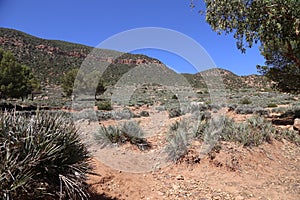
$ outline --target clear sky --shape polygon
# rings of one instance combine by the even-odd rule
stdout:
[[[189,6],[190,0],[0,0],[0,27],[13,28],[41,38],[61,40],[83,44],[91,46],[96,46],[107,38],[124,31],[135,28],[150,27],[160,27],[175,30],[187,35],[197,41],[210,55],[218,67],[227,69],[239,75],[245,75],[257,73],[256,66],[258,64],[263,65],[265,61],[259,52],[257,45],[251,49],[247,49],[246,54],[242,54],[236,47],[236,43],[232,35],[217,35],[205,21],[204,16],[199,15],[197,11],[204,8],[203,0],[193,1],[198,5],[193,11]],[[193,73],[197,71],[181,58],[170,53],[151,49],[136,51],[133,53],[142,53],[157,58],[178,72],[186,72]]]

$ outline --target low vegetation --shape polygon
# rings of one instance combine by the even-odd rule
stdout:
[[[212,146],[216,146],[220,141],[233,142],[243,145],[245,147],[249,147],[258,146],[266,142],[268,143],[272,143],[272,139],[282,140],[283,139],[287,140],[297,145],[300,145],[300,136],[296,131],[284,129],[277,129],[263,117],[259,115],[254,115],[245,122],[241,123],[236,123],[233,119],[223,116],[221,116],[214,118],[202,112],[199,116],[198,120],[198,125],[194,128],[196,124],[194,119],[190,120],[186,119],[173,123],[170,127],[168,139],[168,145],[166,148],[169,160],[176,161],[187,153],[188,145],[193,140],[200,140]]]
[[[141,150],[146,150],[150,148],[150,145],[144,137],[144,133],[137,122],[133,121],[127,121],[122,123],[117,126],[109,125],[108,127],[102,126],[99,129],[94,135],[95,140],[97,141],[101,148],[112,145],[113,144],[118,144],[120,145],[128,142],[136,146]]]
[[[0,196],[4,199],[88,199],[89,196],[86,182],[86,174],[91,173],[90,154],[86,147],[80,140],[79,135],[72,122],[67,118],[59,114],[43,113],[30,116],[13,113],[2,113],[0,117],[0,161]]]

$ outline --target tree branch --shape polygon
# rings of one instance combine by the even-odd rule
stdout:
[[[291,59],[291,60],[295,62],[295,63],[298,67],[300,70],[300,59],[295,55],[291,44],[290,41],[287,41],[287,48],[288,52],[286,54],[287,57]]]

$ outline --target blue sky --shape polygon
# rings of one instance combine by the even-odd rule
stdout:
[[[96,46],[103,41],[112,36],[119,33],[133,28],[152,27],[160,27],[175,30],[187,35],[195,40],[207,51],[218,67],[230,70],[239,75],[245,75],[257,73],[256,66],[258,64],[263,65],[265,61],[259,52],[257,45],[251,49],[247,49],[246,54],[242,54],[236,47],[236,43],[232,35],[217,35],[205,21],[204,16],[199,15],[197,10],[205,8],[202,0],[195,1],[197,6],[193,11],[189,6],[190,0],[81,0],[0,0],[0,27],[4,27],[16,29],[41,38],[61,40],[83,44],[91,46]],[[192,73],[197,72],[194,67],[190,65],[183,59],[168,52],[152,49],[142,49],[133,53],[142,53],[157,58],[178,72],[187,72]]]

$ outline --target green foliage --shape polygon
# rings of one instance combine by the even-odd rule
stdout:
[[[241,102],[239,103],[244,104],[250,104],[253,102],[247,97],[245,97],[239,101]]]
[[[101,78],[98,71],[94,71],[87,74],[83,71],[79,71],[78,69],[73,69],[71,70],[65,74],[61,81],[63,90],[66,96],[71,96],[73,93],[78,94],[94,94],[96,100],[96,96],[105,92],[106,91],[105,84]]]
[[[19,64],[16,60],[14,56],[9,52],[6,52],[1,49],[0,50],[0,98],[17,98],[21,97],[22,99],[30,94],[34,91],[39,89],[39,85],[31,72],[30,68],[24,65]]]
[[[78,69],[73,69],[71,70],[65,74],[61,81],[61,85],[66,96],[71,96],[73,92],[74,83],[78,72]]]
[[[124,143],[129,142],[134,145],[135,145],[141,150],[146,150],[150,148],[150,145],[144,137],[143,139],[144,133],[137,122],[133,121],[127,121],[118,126],[111,126],[111,125],[107,127],[103,126],[95,133],[95,137],[96,141],[98,141],[102,148],[103,147],[113,144],[120,144]]]
[[[266,106],[269,108],[274,108],[278,106],[278,105],[274,103],[270,103]]]
[[[289,141],[299,146],[300,146],[300,136],[298,132],[298,131],[291,130],[285,129],[278,131],[277,132],[275,136],[275,139],[280,140],[284,139]]]
[[[157,60],[140,54],[135,54],[123,53],[111,50],[101,49],[97,49],[97,52],[93,47],[61,41],[41,39],[16,30],[4,28],[0,28],[0,37],[4,39],[1,47],[5,50],[10,50],[16,57],[19,63],[30,66],[35,75],[43,85],[52,84],[60,84],[61,81],[64,74],[73,69],[79,69],[86,57],[91,53],[104,59],[110,60],[115,57],[115,61],[111,64],[107,62],[108,67],[103,75],[105,83],[112,84],[117,82],[120,77],[134,67],[135,67],[134,61],[140,59],[146,62],[150,62],[161,63]],[[133,61],[133,64],[123,64],[124,59]],[[22,45],[14,45],[16,41]]]
[[[299,84],[293,85],[290,80],[294,80],[296,83],[300,76],[300,11],[299,0],[293,0],[288,1],[280,0],[275,0],[269,1],[265,0],[250,0],[246,1],[242,0],[231,1],[223,0],[205,0],[206,8],[206,20],[212,28],[214,30],[220,34],[223,32],[228,33],[234,33],[234,37],[237,41],[237,48],[244,52],[246,51],[246,47],[252,47],[254,43],[260,42],[261,46],[260,49],[266,60],[266,64],[270,66],[261,71],[277,83],[278,88],[284,91],[291,92],[299,92]],[[289,84],[284,84],[286,80]]]
[[[98,110],[106,110],[107,111],[112,110],[111,102],[107,101],[96,101],[95,105],[97,106]]]
[[[140,150],[146,150],[150,148],[151,146],[144,137],[145,133],[144,132],[141,128],[137,122],[132,120],[133,121],[127,121],[121,124],[120,129],[123,135],[126,139],[128,141],[132,144],[137,146]]]
[[[170,161],[175,162],[178,160],[187,153],[188,142],[187,139],[187,134],[184,125],[180,124],[172,124],[170,128],[171,132],[169,134],[167,139],[168,143],[169,144],[165,147],[165,151],[167,154],[167,159]]]
[[[224,129],[221,135],[221,140],[238,142],[242,144],[244,146],[257,146],[263,143],[264,142],[269,142],[271,141],[271,137],[274,135],[275,131],[275,127],[273,127],[271,123],[267,121],[262,117],[258,116],[253,116],[246,121],[246,123],[235,123],[231,120],[226,119]]]
[[[136,138],[142,138],[144,136],[144,132],[143,131],[139,125],[136,121],[130,120],[132,121],[127,121],[121,124],[120,128],[122,133],[123,133],[129,136],[129,137]]]
[[[132,113],[130,109],[124,108],[126,109],[118,110],[113,110],[111,111],[112,117],[113,119],[118,120],[126,119],[128,120],[134,117],[139,117],[133,113]]]
[[[176,121],[170,125],[167,137],[167,141],[168,143],[166,147],[165,146],[165,151],[167,154],[167,159],[170,161],[175,162],[177,161],[187,153],[187,150],[189,145],[189,141],[190,141],[195,138],[202,138],[204,130],[205,129],[207,128],[207,122],[210,118],[211,116],[209,112],[202,112],[198,111],[192,113],[192,115],[188,118],[184,118],[180,121]]]
[[[28,117],[11,113],[4,113],[0,115],[0,142],[1,146],[0,151],[0,178],[1,182],[0,187],[0,196],[4,199],[88,199],[86,180],[86,174],[91,172],[91,167],[89,161],[90,155],[85,146],[81,141],[78,133],[70,119],[58,114],[51,114],[42,112],[35,116]]]
[[[86,56],[93,48],[87,46],[60,41],[49,40],[45,40],[26,34],[22,32],[11,29],[4,28],[0,28],[0,36],[8,40],[0,46],[5,50],[11,50],[16,57],[20,63],[32,67],[30,68],[34,71],[34,75],[44,84],[58,84],[60,81],[63,74],[67,71],[74,68],[79,68],[81,64]],[[14,45],[14,41],[17,41],[23,45],[18,46]]]
[[[239,143],[245,147],[258,146],[266,142],[271,143],[273,137],[278,140],[285,139],[297,145],[300,145],[300,136],[296,131],[282,130],[277,130],[272,124],[263,117],[256,115],[253,116],[242,123],[237,123],[232,119],[225,116],[220,116],[213,118],[205,112],[199,112],[198,117],[197,130],[195,131],[194,127],[197,120],[193,118],[177,121],[170,125],[167,139],[168,143],[165,149],[169,160],[175,162],[186,154],[189,143],[192,139],[198,139],[202,140],[211,147],[218,146],[218,142],[223,141]]]
[[[261,144],[266,141],[270,143],[270,139],[275,132],[275,129],[270,122],[268,122],[262,117],[258,116],[254,116],[250,118],[244,123],[237,123],[233,121],[234,120],[224,116],[220,116],[215,118],[208,118],[202,121],[198,129],[197,136],[199,138],[206,141],[209,144],[213,146],[217,144],[218,141],[226,141],[237,142],[245,146],[257,146]]]
[[[299,93],[300,91],[300,82],[297,80],[300,80],[300,71],[298,66],[289,64],[289,65],[285,64],[282,64],[278,65],[274,65],[274,67],[262,66],[257,66],[258,70],[263,74],[270,79],[274,81],[273,85],[272,86],[273,88],[283,92],[295,93]],[[297,57],[300,57],[300,53],[299,56]]]
[[[102,126],[101,126],[97,132],[94,136],[95,136],[96,141],[98,141],[102,148],[103,147],[104,147],[111,144],[118,143],[122,143],[126,141],[123,141],[121,136],[121,132],[117,126],[113,126],[109,125],[108,127]]]
[[[268,110],[258,106],[252,105],[241,105],[243,106],[238,106],[235,110],[236,113],[239,114],[251,114],[264,115],[268,115],[269,113],[269,111]]]
[[[217,127],[213,130],[217,130],[219,126],[219,130],[217,134],[213,134],[218,138],[219,141],[224,141],[237,142],[245,146],[258,146],[266,142],[270,143],[272,138],[280,140],[284,138],[289,141],[298,145],[300,144],[300,137],[296,131],[291,131],[284,129],[276,130],[272,123],[268,121],[263,117],[256,115],[254,115],[245,122],[243,123],[236,123],[231,119],[227,117],[223,117],[217,118],[216,122],[213,123],[216,125],[212,126],[210,123],[202,134],[205,135],[211,135],[212,131],[211,132],[212,127]]]

